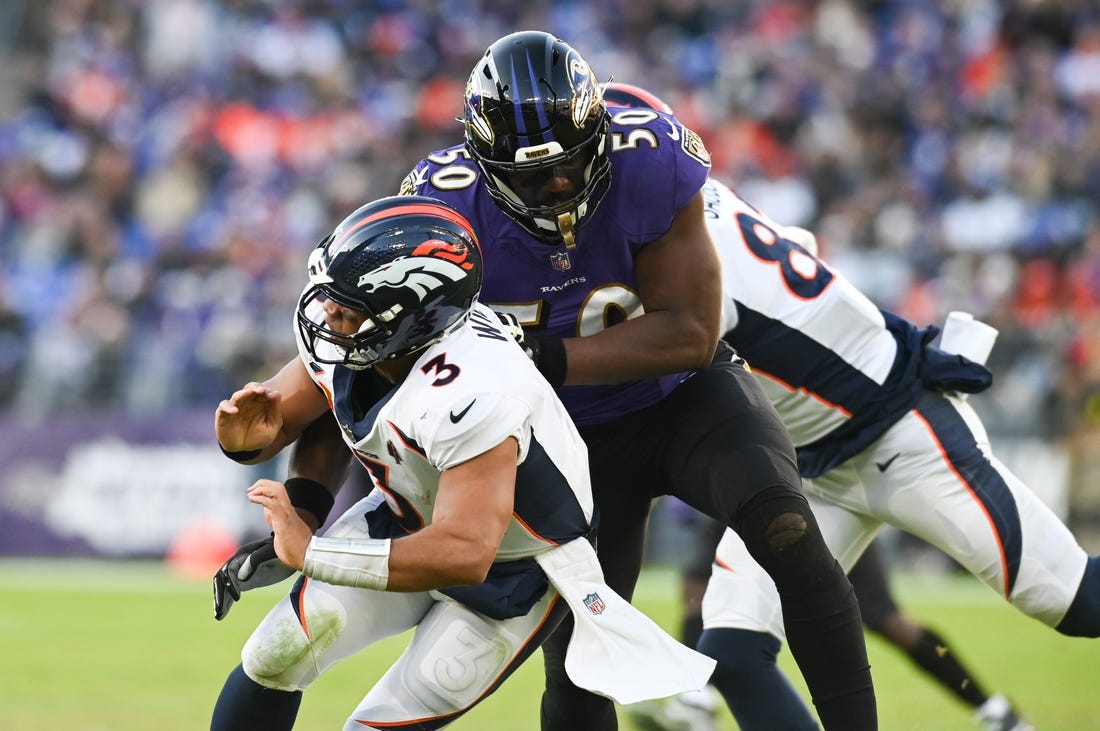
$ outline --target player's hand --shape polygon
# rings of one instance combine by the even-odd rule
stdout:
[[[494,311],[501,323],[504,327],[505,333],[509,335],[530,355],[529,348],[529,344],[522,326],[516,316],[508,312]]]
[[[220,444],[228,452],[246,451],[265,448],[274,441],[283,425],[281,405],[281,394],[259,383],[251,382],[218,404],[215,415],[215,433]]]
[[[277,558],[273,535],[242,545],[214,575],[213,580],[215,620],[222,620],[244,591],[274,584],[284,580],[296,572]]]
[[[505,332],[513,338],[520,346],[528,357],[533,361],[538,362],[538,355],[540,344],[538,339],[527,336],[517,317],[510,313],[506,312],[494,311],[503,325]]]
[[[510,313],[494,310],[504,327],[505,332],[513,337],[536,367],[554,387],[562,385],[566,375],[566,365],[564,345],[561,338],[540,338],[528,336],[516,316]]]
[[[299,571],[303,569],[305,553],[313,533],[310,527],[299,515],[296,508],[292,505],[283,483],[261,478],[248,489],[248,497],[250,501],[263,507],[265,519],[274,532],[274,547],[277,555],[283,563]]]

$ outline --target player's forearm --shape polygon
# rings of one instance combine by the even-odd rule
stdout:
[[[446,587],[477,584],[484,581],[496,552],[496,546],[491,541],[434,536],[430,526],[409,536],[393,540],[315,537],[311,539],[305,552],[302,569],[307,575],[327,583],[379,590],[402,592],[424,591]]]
[[[566,339],[566,385],[585,385],[619,383],[684,371],[705,368],[712,360],[717,343],[719,327],[710,318],[700,319],[668,311],[654,311],[616,325],[589,337]]]
[[[351,465],[352,454],[343,438],[336,420],[330,412],[326,412],[306,427],[297,438],[291,451],[288,472],[289,477],[305,477],[326,486],[331,495],[335,496],[345,480]]]
[[[466,539],[446,538],[442,539],[429,535],[419,536],[415,534],[394,542],[394,551],[390,559],[390,591],[418,591],[450,586],[473,585],[484,581],[495,557],[499,541],[494,542],[472,537]]]

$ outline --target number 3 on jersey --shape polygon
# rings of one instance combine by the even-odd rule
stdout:
[[[797,297],[807,300],[816,298],[827,288],[834,278],[833,274],[816,259],[794,242],[782,237],[770,227],[747,213],[741,212],[736,215],[738,224],[747,247],[758,259],[775,264],[779,269],[787,288]]]

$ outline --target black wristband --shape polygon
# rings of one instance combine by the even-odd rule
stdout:
[[[565,381],[567,368],[567,358],[563,338],[538,338],[533,349],[533,360],[537,368],[551,385],[556,388],[562,385]]]
[[[290,477],[284,483],[290,501],[293,506],[307,510],[314,514],[317,518],[319,526],[324,524],[334,504],[334,497],[324,485],[311,479],[300,477]]]
[[[224,455],[237,462],[241,463],[249,461],[256,458],[262,453],[262,449],[235,451],[227,451],[219,441],[218,445]]]

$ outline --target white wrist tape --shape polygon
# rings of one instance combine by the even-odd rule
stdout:
[[[331,584],[384,591],[388,584],[389,573],[388,564],[392,539],[331,538],[314,536],[309,542],[305,555],[303,573],[312,578]]]
[[[947,353],[961,355],[976,363],[985,365],[999,333],[997,329],[975,318],[970,313],[959,311],[951,311],[946,319],[941,336],[940,349]]]

